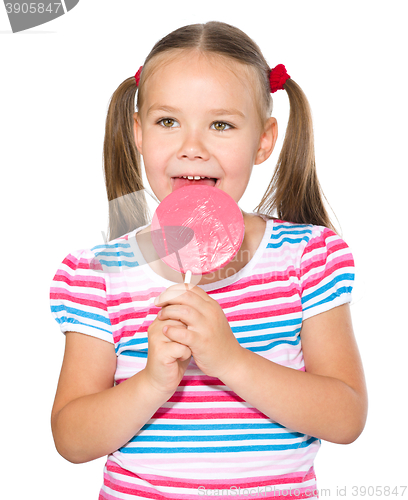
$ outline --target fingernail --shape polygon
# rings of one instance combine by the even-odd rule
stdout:
[[[157,305],[160,301],[160,295],[156,297],[154,301],[154,304]]]

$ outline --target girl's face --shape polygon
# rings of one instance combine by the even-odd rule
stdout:
[[[148,181],[157,198],[161,201],[174,190],[187,183],[183,176],[201,178],[192,182],[212,185],[228,193],[236,202],[240,200],[248,184],[253,165],[261,163],[270,156],[277,137],[277,127],[275,118],[270,118],[262,125],[255,103],[254,83],[239,63],[226,64],[223,58],[208,58],[191,51],[158,67],[145,81],[142,109],[135,116],[135,138],[137,147],[143,158]]]

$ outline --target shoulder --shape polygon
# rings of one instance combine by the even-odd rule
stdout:
[[[136,229],[131,232],[115,239],[95,246],[87,252],[92,259],[90,263],[91,268],[95,271],[106,272],[110,273],[115,272],[119,272],[126,268],[132,268],[140,265],[138,257],[134,247]]]
[[[320,227],[307,224],[294,223],[277,219],[270,219],[268,222],[271,227],[271,240],[275,240],[278,245],[281,245],[285,243],[296,244],[303,242],[308,243],[313,235],[318,231]]]
[[[81,249],[73,251],[66,256],[60,264],[52,280],[51,291],[51,296],[61,298],[63,289],[65,295],[69,292],[71,296],[83,293],[95,293],[99,295],[106,293],[107,283],[110,273],[120,272],[126,267],[131,268],[139,265],[132,250],[129,238],[133,232],[105,243],[98,244],[91,248],[87,249]]]
[[[272,218],[269,222],[271,226],[271,247],[277,248],[287,246],[297,247],[302,253],[302,257],[310,253],[316,252],[324,248],[330,252],[339,251],[343,249],[349,251],[349,247],[341,237],[331,229],[326,227],[309,224],[294,223]]]
[[[70,264],[72,269],[87,269],[94,272],[107,274],[120,272],[126,269],[137,267],[145,263],[144,259],[136,240],[136,233],[144,227],[143,226],[110,241],[98,244],[89,249],[83,249],[75,251],[69,254],[64,261]]]
[[[89,249],[82,249],[74,251],[66,256],[58,268],[50,286],[50,299],[51,311],[62,332],[73,331],[96,337],[112,343],[112,327],[109,314],[109,291],[112,274],[122,271],[124,267],[134,267],[138,265],[129,242],[130,233],[112,241],[97,245]]]

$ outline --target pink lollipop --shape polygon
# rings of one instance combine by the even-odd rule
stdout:
[[[174,191],[163,200],[155,211],[151,226],[151,235],[153,244],[160,258],[170,267],[182,273],[187,275],[189,271],[194,274],[207,274],[225,266],[237,253],[243,241],[245,227],[242,214],[238,206],[230,196],[219,189],[203,185],[185,186]],[[186,283],[190,280],[186,277]]]

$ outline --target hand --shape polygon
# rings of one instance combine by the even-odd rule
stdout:
[[[156,317],[148,329],[148,356],[145,370],[150,382],[155,389],[166,394],[170,397],[176,390],[182,378],[189,363],[192,354],[190,349],[186,346],[172,340],[163,334],[163,329],[165,326],[170,327],[176,331],[186,329],[185,325],[179,321],[175,321],[171,320],[163,321]]]
[[[232,368],[242,348],[232,332],[225,314],[219,304],[198,287],[184,284],[179,284],[170,287],[156,299],[155,304],[162,308],[157,316],[161,320],[177,320],[185,324],[187,328],[181,328],[168,325],[164,328],[163,333],[168,339],[189,347],[197,365],[205,374],[222,379],[224,373]]]

